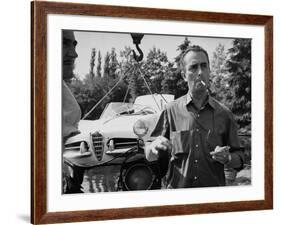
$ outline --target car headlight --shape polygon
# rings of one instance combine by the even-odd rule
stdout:
[[[114,149],[114,142],[111,138],[111,140],[109,140],[108,145],[108,151],[113,151]]]
[[[140,119],[137,121],[136,121],[133,127],[133,130],[136,135],[140,138],[144,137],[147,133],[148,131],[148,127],[144,120]]]
[[[80,144],[80,154],[84,156],[89,155],[91,155],[91,151],[90,153],[88,144],[84,141],[83,140]]]

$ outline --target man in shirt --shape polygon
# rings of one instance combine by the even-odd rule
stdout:
[[[226,107],[210,96],[208,90],[210,85],[209,81],[210,71],[208,54],[205,50],[198,46],[189,46],[182,56],[181,61],[181,65],[184,72],[183,77],[187,83],[189,90],[187,94],[171,103],[166,108],[161,114],[156,126],[151,136],[157,137],[150,145],[146,146],[146,156],[149,161],[157,159],[161,162],[162,172],[167,168],[166,179],[167,188],[211,187],[212,186],[225,186],[224,166],[234,168],[240,170],[243,166],[244,155],[243,150],[240,146],[237,134],[237,128],[232,113]],[[167,161],[162,159],[168,158]]]
[[[76,49],[77,42],[75,39],[74,32],[69,30],[63,30],[63,47],[62,51],[63,61],[63,70],[62,93],[62,126],[63,144],[70,137],[80,133],[78,129],[78,123],[81,118],[81,111],[79,106],[76,100],[67,85],[71,80],[74,76],[73,72],[75,59],[76,59],[78,55]],[[62,170],[63,168],[63,193],[82,193],[81,186],[83,181],[84,169],[79,167],[73,166],[71,167],[63,163]]]

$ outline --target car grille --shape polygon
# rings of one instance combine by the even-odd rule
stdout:
[[[104,147],[103,142],[103,137],[100,133],[96,132],[96,133],[91,134],[92,138],[93,148],[93,150],[98,161],[101,161],[103,156]]]
[[[137,145],[137,139],[133,138],[113,138],[114,145],[114,149],[120,149],[133,147]]]
[[[80,147],[81,141],[77,142],[71,143],[68,144],[65,144],[64,147],[65,150],[75,150],[79,151],[80,149]]]

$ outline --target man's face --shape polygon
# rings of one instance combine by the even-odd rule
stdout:
[[[193,96],[198,96],[196,97],[204,96],[209,86],[209,78],[210,72],[209,65],[207,57],[204,52],[200,51],[196,52],[197,51],[189,51],[185,56],[183,60],[184,60],[185,73],[183,77],[184,79],[188,84],[189,91],[192,95]]]
[[[77,54],[75,49],[77,44],[73,31],[63,31],[63,73],[63,79],[66,80],[71,79],[73,76],[74,62],[78,55]]]

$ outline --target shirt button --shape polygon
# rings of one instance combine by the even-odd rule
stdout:
[[[200,116],[200,114],[197,114],[198,119]]]
[[[196,131],[199,132],[199,129],[197,127]]]
[[[194,176],[194,180],[197,180],[199,178],[196,176]]]
[[[197,144],[195,146],[197,149],[199,145]]]
[[[198,163],[198,160],[197,159],[193,162]]]

